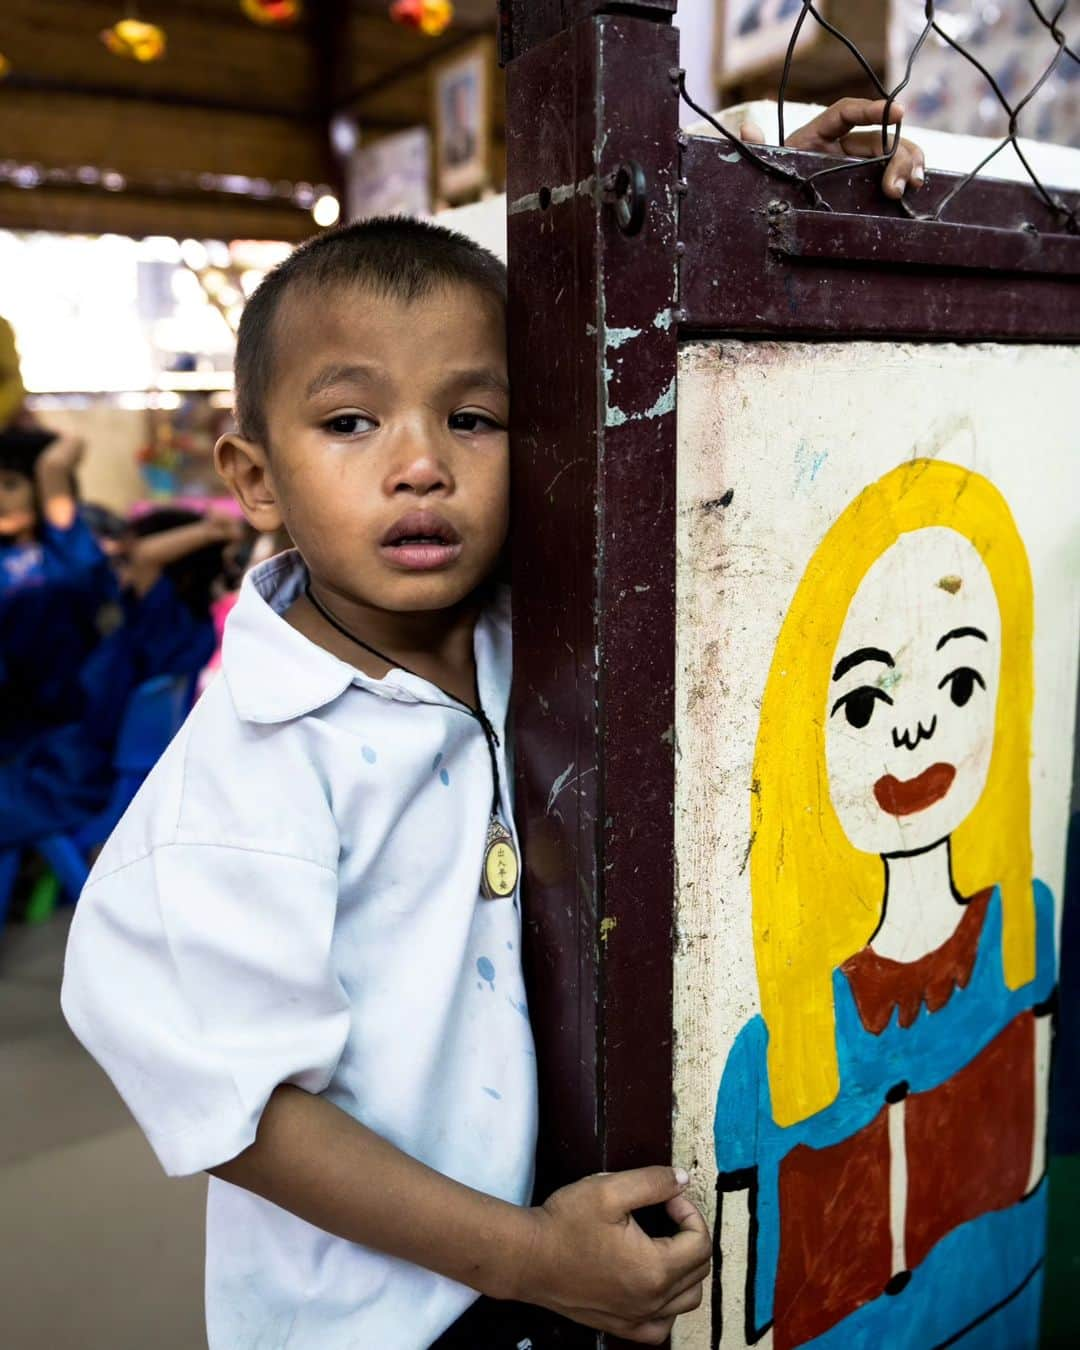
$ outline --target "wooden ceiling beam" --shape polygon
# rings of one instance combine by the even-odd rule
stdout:
[[[317,111],[287,107],[278,102],[263,100],[229,99],[208,95],[198,95],[175,89],[145,89],[124,85],[79,84],[63,80],[23,73],[15,71],[5,80],[4,91],[62,95],[179,109],[193,109],[211,112],[232,113],[287,120],[292,123],[318,120]]]
[[[86,165],[138,179],[175,174],[237,175],[276,181],[328,182],[332,171],[327,139],[320,124],[292,119],[284,120],[243,112],[214,111],[201,106],[181,108],[144,103],[134,117],[132,102],[90,96],[6,90],[2,93],[3,123],[2,154],[7,159],[58,168]]]
[[[364,101],[381,93],[395,85],[414,76],[425,72],[436,62],[455,50],[471,43],[480,35],[477,30],[472,29],[458,33],[423,54],[397,65],[354,87],[342,98],[338,106],[338,111],[350,111],[359,107]]]
[[[244,199],[226,201],[124,193],[105,194],[48,187],[28,192],[0,185],[0,228],[86,234],[118,233],[138,238],[153,235],[229,240],[243,238],[299,242],[316,232],[310,213],[282,202],[261,202]]]

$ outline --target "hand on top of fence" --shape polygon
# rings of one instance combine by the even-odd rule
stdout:
[[[898,199],[902,197],[907,187],[917,190],[925,183],[925,159],[922,149],[910,140],[902,139],[890,155],[891,144],[887,142],[883,150],[881,131],[860,131],[855,129],[872,125],[899,125],[904,115],[902,107],[895,103],[888,106],[885,99],[875,101],[858,98],[842,98],[787,138],[787,147],[851,158],[877,159],[889,155],[881,185],[886,196]],[[765,144],[764,132],[752,120],[744,120],[739,133],[743,141]]]

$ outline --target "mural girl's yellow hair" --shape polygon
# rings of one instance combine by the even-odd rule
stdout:
[[[837,1096],[839,1081],[832,985],[833,970],[867,943],[880,921],[884,892],[884,862],[852,848],[831,805],[825,766],[825,724],[829,684],[835,650],[851,599],[872,563],[904,533],[931,526],[953,529],[972,542],[989,570],[1001,614],[1002,654],[993,751],[985,788],[976,807],[951,838],[954,875],[961,894],[1000,884],[1003,907],[1003,958],[1006,981],[1015,989],[1035,976],[1035,934],[1031,884],[1029,759],[1033,694],[1032,654],[1033,598],[1027,554],[1006,502],[990,481],[967,469],[935,460],[907,462],[866,488],[836,520],[811,558],[782,625],[765,687],[753,770],[751,878],[754,940],[763,1014],[768,1030],[768,1069],[774,1119],[789,1126],[825,1107]]]

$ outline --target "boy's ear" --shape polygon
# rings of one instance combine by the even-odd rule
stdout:
[[[255,529],[267,533],[280,529],[283,523],[266,448],[260,444],[247,440],[234,433],[228,433],[220,438],[215,448],[214,459],[217,470],[242,508],[247,519]]]

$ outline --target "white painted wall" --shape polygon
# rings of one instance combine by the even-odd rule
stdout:
[[[715,81],[714,77],[717,17],[718,7],[716,0],[680,0],[675,22],[680,34],[680,63],[685,70],[687,91],[696,102],[707,108],[712,108],[715,100]],[[685,127],[697,120],[697,114],[684,103],[680,107],[680,123]]]

